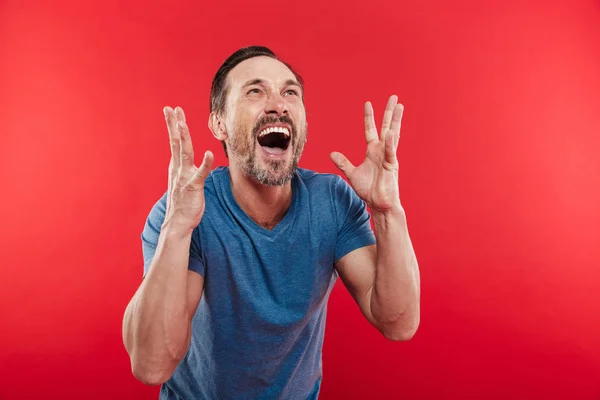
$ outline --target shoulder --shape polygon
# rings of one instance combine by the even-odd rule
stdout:
[[[347,181],[340,175],[333,173],[325,173],[317,172],[307,169],[298,168],[297,173],[301,182],[312,195],[325,195],[331,198],[335,203],[342,202],[346,202],[355,200],[356,194]]]
[[[217,191],[217,187],[221,187],[221,182],[223,182],[223,179],[229,179],[228,168],[225,166],[219,166],[211,170],[205,181],[205,194],[209,195],[213,194]]]
[[[319,190],[337,190],[341,186],[347,185],[344,179],[339,175],[332,173],[323,173],[314,171],[309,169],[297,168],[297,175],[302,184],[310,191]]]
[[[152,225],[156,225],[160,226],[161,225],[166,213],[167,202],[168,192],[164,192],[154,203],[151,208],[147,218],[147,223]]]

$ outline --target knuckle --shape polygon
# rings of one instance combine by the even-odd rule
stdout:
[[[399,166],[397,162],[395,160],[394,162],[384,161],[383,165],[384,169],[385,169],[392,172],[397,172],[399,168]]]
[[[207,170],[208,169],[200,167],[196,172],[196,175],[197,177],[202,179],[206,178],[207,174]]]
[[[184,187],[184,191],[190,193],[195,193],[201,190],[202,188],[202,186],[192,181],[189,181]]]
[[[178,168],[174,174],[173,181],[173,185],[176,190],[178,190],[183,186],[185,185],[185,181],[183,179],[179,169]]]

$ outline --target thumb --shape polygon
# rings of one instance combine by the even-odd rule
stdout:
[[[211,151],[206,151],[201,165],[197,170],[193,178],[194,184],[198,185],[203,186],[206,179],[210,173],[214,159],[214,157]]]
[[[352,172],[355,168],[355,166],[342,154],[338,152],[331,152],[330,157],[333,162],[346,176],[347,177],[352,174]]]

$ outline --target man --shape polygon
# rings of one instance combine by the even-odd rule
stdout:
[[[330,158],[347,177],[349,184],[336,174],[321,174],[296,167],[306,142],[307,130],[302,78],[265,47],[250,47],[239,50],[227,59],[214,78],[211,94],[211,110],[208,125],[216,139],[222,141],[230,165],[212,170],[213,154],[205,151],[200,167],[194,167],[194,150],[183,109],[164,107],[171,145],[168,190],[151,210],[142,234],[145,278],[125,311],[123,337],[135,377],[146,384],[161,385],[161,399],[317,399],[321,383],[321,356],[328,297],[339,275],[367,320],[389,340],[402,341],[412,338],[419,324],[420,283],[417,261],[409,238],[405,215],[399,199],[397,149],[403,108],[392,95],[387,105],[380,134],[376,128],[370,103],[365,104],[366,159],[357,168],[337,151]],[[376,234],[371,230],[372,217]]]

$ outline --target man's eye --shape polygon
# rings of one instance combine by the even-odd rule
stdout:
[[[286,95],[292,95],[297,96],[298,94],[298,92],[297,91],[293,89],[290,89],[285,92]]]
[[[247,93],[248,94],[260,94],[260,89],[256,88],[252,88],[254,89],[250,89]]]

